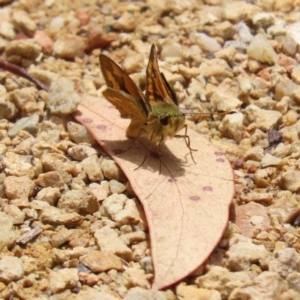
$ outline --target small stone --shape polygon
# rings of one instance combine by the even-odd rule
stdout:
[[[68,132],[70,139],[74,141],[76,143],[85,143],[93,145],[95,143],[95,139],[93,137],[87,130],[83,125],[78,124],[74,122],[68,122],[67,126]]]
[[[127,197],[125,195],[121,194],[121,195],[114,194],[108,197],[103,201],[101,209],[103,210],[103,214],[110,217],[113,220],[115,220],[117,214],[123,210],[126,202],[127,201]]]
[[[298,67],[294,67],[291,75],[294,82],[298,84],[300,84],[300,66],[296,66]]]
[[[217,300],[221,300],[221,296],[219,292],[215,290],[204,289],[202,288],[198,288],[195,286],[188,285],[180,283],[176,288],[176,293],[178,297],[183,300],[195,300],[204,299]]]
[[[79,281],[90,286],[92,286],[98,283],[99,282],[99,278],[98,275],[94,274],[90,274],[83,272],[79,272]],[[83,299],[85,299],[84,297]]]
[[[216,58],[216,59],[209,60],[202,63],[199,68],[200,72],[203,76],[211,77],[215,77],[220,81],[226,78],[231,78],[233,77],[233,73],[231,69],[225,60]]]
[[[53,51],[54,55],[60,58],[72,60],[76,57],[82,57],[84,50],[85,44],[85,40],[80,37],[76,35],[67,34],[63,34],[55,41],[53,47]]]
[[[25,39],[21,40],[15,40],[8,43],[5,52],[8,61],[16,64],[21,65],[26,68],[27,67],[31,64],[37,59],[41,52],[41,48],[39,44],[35,41],[31,39]]]
[[[87,175],[90,181],[102,181],[104,178],[100,165],[100,163],[97,154],[94,154],[82,160],[81,164],[84,171]]]
[[[281,163],[281,159],[274,156],[269,153],[265,154],[261,161],[261,165],[263,168],[271,166],[276,166],[280,164]]]
[[[146,275],[145,274],[144,270],[136,268],[126,268],[126,269],[123,276],[130,282],[132,286],[137,286],[146,289],[150,289],[150,287],[151,287]]]
[[[227,137],[232,138],[238,143],[242,140],[243,136],[243,130],[244,126],[243,123],[244,115],[241,113],[232,113],[234,114],[229,114],[224,117],[219,127],[219,129],[223,134],[223,135]]]
[[[76,294],[72,293],[66,297],[65,296],[65,300],[84,300],[82,299],[90,300],[94,300],[98,299],[105,300],[120,300],[120,298],[118,297],[113,296],[110,292],[101,292],[95,289],[91,289],[85,290],[87,289],[82,289]],[[129,299],[132,300],[132,299],[133,298]]]
[[[107,252],[99,251],[95,250],[90,252],[84,256],[80,258],[80,262],[87,266],[88,268],[92,270],[92,272],[97,273],[105,272],[109,270],[114,269],[119,271],[123,271],[123,265],[121,259],[117,256]]]
[[[254,25],[258,27],[267,28],[274,24],[276,17],[274,13],[262,12],[254,15],[252,19]]]
[[[34,181],[36,185],[43,187],[44,188],[48,188],[46,187],[53,188],[57,188],[60,190],[64,189],[65,185],[64,186],[64,182],[59,172],[57,171],[52,171],[38,175],[40,176]]]
[[[46,224],[49,223],[55,225],[63,225],[67,227],[72,227],[77,226],[82,223],[83,217],[78,214],[74,212],[70,213],[67,213],[55,207],[49,207],[43,209],[41,214],[40,217],[41,221]]]
[[[33,195],[35,185],[33,181],[27,176],[19,176],[21,177],[15,176],[7,176],[4,181],[3,184],[4,190],[7,198],[11,200],[14,199],[23,198],[28,200],[29,197]]]
[[[23,130],[28,132],[33,135],[35,135],[36,134],[38,130],[39,120],[39,116],[34,114],[32,116],[19,119],[12,128],[8,131],[7,135],[12,138],[16,136],[17,135],[19,131]]]
[[[133,232],[125,233],[121,235],[121,239],[123,240],[126,245],[134,245],[138,243],[146,240],[146,235],[144,231],[135,231]]]
[[[73,268],[70,268],[66,269],[62,269],[55,271],[50,270],[49,281],[49,289],[54,293],[58,293],[66,289],[68,289],[75,288],[77,285],[79,280],[78,271],[77,269]]]
[[[96,241],[100,248],[102,252],[108,252],[116,255],[126,260],[127,261],[131,261],[132,259],[132,253],[131,249],[127,247],[125,243],[119,238],[117,233],[112,229],[108,226],[104,226],[103,228],[97,229],[94,236],[95,236]]]
[[[55,206],[60,196],[60,189],[56,187],[49,186],[44,188],[36,195],[36,199],[39,200],[45,201],[51,205],[51,206]],[[40,183],[39,186],[41,186]]]
[[[189,40],[190,39],[192,43],[197,44],[202,49],[205,51],[210,52],[215,52],[221,50],[221,46],[215,39],[215,38],[210,37],[207,35],[203,33],[193,32],[191,32],[189,36]]]
[[[232,23],[236,23],[240,21],[241,20],[246,20],[256,14],[261,10],[258,6],[245,2],[226,2],[222,7],[222,17],[223,19],[231,21]]]
[[[290,288],[294,290],[299,293],[300,293],[300,273],[298,272],[292,272],[287,275],[286,280]]]
[[[5,205],[3,208],[3,212],[10,216],[13,222],[13,224],[17,225],[19,224],[23,224],[25,217],[25,213],[22,211],[15,205],[9,204],[11,205]]]
[[[257,170],[253,176],[254,181],[257,186],[261,188],[266,188],[271,185],[272,179],[276,177],[277,175],[276,168],[272,167],[267,167],[269,168],[259,169]]]
[[[107,181],[102,181],[101,184],[93,183],[92,182],[89,186],[91,190],[91,191],[96,197],[98,201],[102,201],[108,197],[110,191],[109,190],[109,186]]]
[[[127,72],[125,73],[134,73],[138,72],[142,70],[144,66],[144,55],[140,53],[138,53],[129,56],[125,58],[122,65],[124,70]]]
[[[214,53],[214,56],[217,58],[225,60],[228,64],[229,63],[233,61],[235,56],[237,52],[237,51],[233,46],[229,46],[227,47],[222,49]]]
[[[57,207],[67,212],[76,212],[80,214],[92,214],[98,211],[99,207],[99,204],[96,197],[88,190],[70,190],[61,196],[61,197],[58,202]]]
[[[235,32],[236,34],[236,29],[234,25],[230,22],[229,21],[225,21],[215,25],[213,29],[213,35],[218,36],[225,40],[233,39]]]
[[[57,80],[53,81],[49,89],[48,94],[49,95],[48,104],[50,109],[53,114],[62,115],[66,115],[71,114],[75,112],[81,100],[80,96],[75,92],[73,82],[65,78],[62,77]]]
[[[242,205],[236,207],[235,211],[236,215],[235,220],[235,224],[240,228],[242,235],[247,237],[252,238],[254,233],[258,228],[261,230],[267,229],[271,225],[269,215],[268,217],[268,212],[266,207],[260,204],[253,202],[249,202],[249,203]],[[255,217],[258,222],[252,223],[253,217]]]
[[[278,274],[274,272],[264,271],[249,282],[246,282],[240,286],[235,289],[230,295],[230,299],[234,300],[247,299],[276,299],[278,295],[282,295],[283,292],[287,290],[287,284]]]
[[[282,42],[283,51],[286,55],[294,57],[295,53],[296,55],[298,45],[297,44],[294,38],[290,36],[285,36]]]
[[[148,300],[156,299],[161,300],[165,300],[167,299],[165,293],[166,292],[157,291],[144,288],[140,287],[133,287],[129,289],[127,295],[122,299],[127,300],[139,299]]]
[[[14,244],[16,237],[15,231],[13,229],[13,222],[12,218],[5,213],[1,211],[0,212],[0,226],[1,230],[0,239],[0,250],[1,252],[4,247],[9,247],[13,244]]]
[[[0,96],[0,118],[3,119],[9,120],[15,117],[18,112],[18,110],[16,106],[4,95],[2,96]]]
[[[245,115],[244,122],[246,125],[250,124],[251,128],[253,125],[253,128],[257,128],[263,131],[267,131],[273,127],[279,121],[282,116],[279,112],[271,110],[267,110],[261,109],[255,105],[251,104],[245,109]]]
[[[103,159],[101,163],[101,168],[105,178],[110,179],[114,179],[118,181],[124,181],[125,176],[124,175],[120,169],[113,160],[109,159]]]
[[[251,264],[255,262],[268,256],[268,252],[263,245],[256,245],[250,242],[246,242],[240,241],[235,244],[231,245],[229,249],[226,253],[227,260],[225,265],[232,271],[237,271],[248,270]]]
[[[32,160],[32,156],[29,156],[16,154],[12,152],[7,152],[5,157],[3,160],[3,164],[4,170],[7,176],[18,176],[16,177],[26,176],[30,178],[30,179],[34,178],[35,174],[35,168],[32,163],[36,162]]]
[[[291,171],[284,172],[281,176],[280,184],[282,188],[292,192],[298,192],[300,189],[300,173],[299,171],[289,170]]]
[[[172,58],[177,57],[181,58],[183,53],[182,54],[182,50],[183,52],[181,44],[174,42],[171,42],[164,44],[161,52],[161,57],[164,61],[168,59],[168,58]]]
[[[298,101],[297,100],[299,97],[298,92],[299,94],[299,85],[288,79],[280,79],[278,83],[276,84],[275,89],[275,94],[274,96],[275,100],[280,101],[283,97],[287,96],[289,97],[291,96],[298,102],[300,102],[300,100]]]
[[[259,62],[266,63],[275,63],[277,60],[277,55],[271,44],[270,44],[266,38],[263,34],[257,34],[252,40],[247,50],[247,53],[249,57],[259,61]]]
[[[112,194],[117,193],[115,194],[120,194],[124,192],[126,190],[126,186],[123,184],[113,179],[109,183],[109,187]]]
[[[36,29],[36,25],[35,23],[30,17],[25,10],[19,10],[15,9],[17,10],[13,10],[12,17],[12,21],[15,27],[18,32],[22,32],[26,35],[30,37],[32,37],[33,36]]]
[[[54,43],[53,41],[48,35],[45,31],[37,30],[34,35],[34,41],[35,39],[40,46],[41,46],[42,50],[42,52],[46,55],[51,55],[53,51],[53,47]]]
[[[19,258],[10,256],[4,256],[0,261],[0,280],[7,283],[21,279],[24,275],[24,272],[22,262]]]
[[[0,36],[1,36],[7,40],[11,41],[12,40],[15,38],[16,34],[13,26],[12,23],[5,21],[0,23]]]
[[[127,32],[129,31],[133,31],[136,27],[138,24],[138,20],[135,15],[129,12],[125,11],[121,16],[116,22],[114,25],[114,28],[118,29],[118,30]]]
[[[96,154],[96,150],[93,148],[87,145],[75,145],[67,150],[68,155],[74,159],[78,161],[81,161],[90,156],[94,154]]]

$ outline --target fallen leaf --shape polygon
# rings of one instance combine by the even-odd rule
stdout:
[[[154,156],[150,154],[145,162],[139,169],[134,170],[143,161],[147,149],[138,141],[132,147],[133,141],[125,138],[125,130],[130,120],[121,119],[118,111],[108,102],[103,98],[96,98],[84,95],[75,118],[87,127],[97,140],[122,169],[130,182],[133,189],[143,205],[149,226],[151,243],[151,251],[155,272],[155,277],[152,289],[163,289],[181,280],[200,266],[212,252],[221,238],[228,221],[229,209],[234,192],[233,172],[229,162],[223,154],[205,138],[193,131],[189,130],[192,148],[199,149],[192,154],[197,164],[194,164],[183,139],[177,138],[169,139],[162,148],[162,168],[159,174],[160,160]],[[130,150],[123,152],[131,146]],[[147,141],[143,141],[147,146]]]

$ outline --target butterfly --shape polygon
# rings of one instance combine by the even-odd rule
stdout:
[[[138,168],[142,166],[146,159],[152,142],[158,145],[158,153],[160,156],[160,147],[165,142],[168,137],[180,137],[184,138],[192,159],[195,164],[192,152],[197,150],[192,149],[190,145],[190,139],[187,133],[187,126],[185,123],[185,116],[179,109],[178,98],[163,74],[159,69],[156,50],[154,45],[152,45],[146,72],[146,89],[144,94],[141,90],[125,72],[115,62],[105,55],[101,54],[99,58],[101,70],[107,86],[106,90],[103,92],[103,96],[118,109],[122,118],[129,118],[131,121],[126,131],[126,136],[130,138],[138,139],[143,136],[149,139],[149,143],[146,156]],[[182,136],[176,133],[185,127],[185,132]]]

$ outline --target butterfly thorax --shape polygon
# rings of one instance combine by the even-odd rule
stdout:
[[[175,104],[164,102],[158,102],[152,106],[152,110],[147,121],[143,127],[143,135],[150,137],[152,134],[152,142],[163,142],[169,137],[173,137],[178,131],[184,127],[185,123],[185,119],[184,114],[180,112],[178,108]]]

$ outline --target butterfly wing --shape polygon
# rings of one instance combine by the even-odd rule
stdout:
[[[102,93],[120,112],[122,117],[128,117],[133,118],[146,119],[151,109],[150,106],[145,99],[145,97],[141,90],[139,89],[133,81],[115,62],[105,55],[101,54],[99,58],[102,73],[107,85],[108,89]]]
[[[176,94],[170,86],[165,77],[164,74],[159,71],[159,69],[156,50],[154,45],[152,45],[150,54],[149,61],[147,68],[146,96],[146,98],[149,102],[152,107],[158,102],[165,102],[177,105],[178,107],[178,100]]]
[[[128,118],[135,119],[138,121],[142,121],[146,120],[146,117],[143,110],[139,107],[137,99],[125,92],[108,87],[108,88],[102,93],[105,98],[118,109],[122,118]]]

